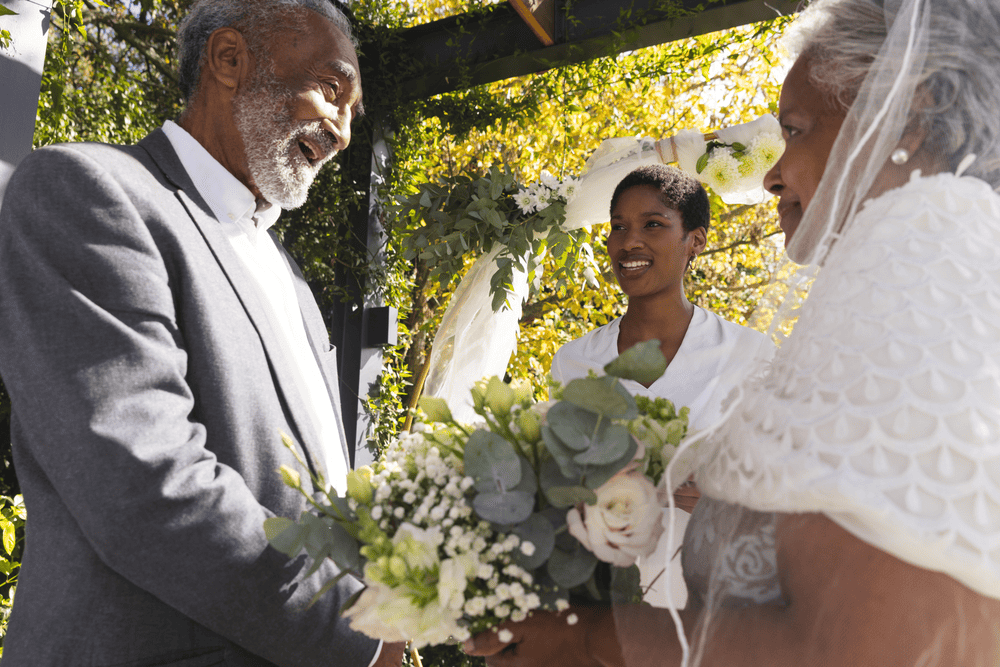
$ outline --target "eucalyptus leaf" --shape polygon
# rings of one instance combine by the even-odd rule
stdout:
[[[577,542],[574,550],[568,551],[558,548],[554,549],[547,563],[547,570],[550,577],[560,586],[568,589],[583,584],[591,578],[598,562],[597,557]]]
[[[477,489],[481,492],[497,492],[515,488],[521,482],[522,470],[520,459],[510,442],[490,431],[476,430],[466,443],[464,461],[466,474],[475,480]]]
[[[538,482],[535,473],[530,464],[525,458],[519,456],[521,467],[521,480],[511,491],[520,491],[534,495],[538,489]]]
[[[592,411],[585,409],[566,401],[560,401],[551,407],[546,416],[547,423],[566,447],[576,451],[584,451],[589,448],[591,439],[597,427],[599,416]]]
[[[530,556],[525,554],[522,548],[518,549],[514,556],[516,562],[522,567],[530,571],[544,564],[552,553],[555,543],[555,529],[552,523],[544,516],[536,513],[531,515],[523,522],[514,527],[512,532],[520,538],[523,543],[528,541],[534,548]]]
[[[549,425],[543,425],[541,430],[543,440],[547,449],[553,458],[549,462],[556,464],[562,476],[579,481],[583,474],[583,469],[575,463],[574,457],[578,452],[567,447]]]
[[[660,340],[653,339],[634,345],[604,367],[604,371],[609,375],[625,379],[629,379],[646,385],[650,384],[663,375],[667,366],[666,360],[660,349]]]
[[[554,458],[548,458],[543,461],[540,471],[540,478],[541,486],[546,489],[553,488],[559,486],[580,486],[580,476],[568,476],[563,473],[559,464]]]
[[[632,439],[626,427],[616,423],[604,422],[599,428],[590,448],[574,457],[575,462],[582,465],[607,465],[619,462],[623,465],[632,459],[623,460],[631,448],[634,452],[636,448],[632,448]]]
[[[588,488],[596,490],[602,486],[616,474],[629,464],[633,459],[638,446],[633,439],[629,449],[626,454],[618,461],[611,464],[601,466],[599,465],[581,466],[583,471],[582,480],[582,484]]]
[[[611,567],[611,578],[610,591],[612,603],[637,603],[642,601],[643,595],[639,568],[636,564],[626,568]]]
[[[526,520],[532,513],[534,509],[534,494],[521,491],[501,492],[481,492],[473,500],[473,506],[478,516],[493,523],[503,525],[511,525],[518,524]]]
[[[583,486],[558,486],[545,489],[546,495],[550,503],[556,507],[567,508],[582,503],[594,504],[597,500],[597,496],[594,491]]]
[[[598,377],[579,378],[570,382],[563,390],[563,400],[571,403],[581,408],[603,416],[618,419],[634,419],[638,414],[634,398],[620,384],[613,376]]]

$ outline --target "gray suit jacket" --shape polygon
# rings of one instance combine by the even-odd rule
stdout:
[[[378,643],[350,631],[337,610],[361,585],[349,576],[311,608],[307,601],[337,571],[328,561],[315,576],[306,578],[304,558],[291,561],[269,547],[261,526],[268,516],[298,517],[304,499],[281,482],[278,467],[297,464],[280,442],[281,431],[293,436],[314,466],[321,452],[276,333],[269,327],[251,283],[206,203],[198,194],[162,131],[155,131],[137,146],[65,145],[42,149],[27,158],[10,183],[0,217],[0,372],[12,398],[14,459],[28,514],[26,548],[3,658],[4,667],[23,665],[332,665],[367,667]],[[339,405],[333,350],[314,299],[295,268],[302,316],[335,405]]]

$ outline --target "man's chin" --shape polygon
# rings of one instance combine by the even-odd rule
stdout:
[[[280,182],[281,185],[259,186],[263,198],[273,205],[279,206],[283,210],[293,210],[301,207],[307,200],[309,191],[315,179],[315,174],[311,174],[295,183]]]

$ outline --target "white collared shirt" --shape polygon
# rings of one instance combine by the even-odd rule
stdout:
[[[162,126],[184,168],[218,220],[233,249],[253,279],[270,324],[280,337],[286,351],[293,361],[293,373],[298,389],[304,398],[322,447],[327,482],[343,495],[346,491],[346,476],[348,468],[330,395],[307,337],[294,286],[292,272],[268,231],[282,213],[280,207],[264,204],[259,211],[254,195],[195,139],[175,122],[169,120]]]

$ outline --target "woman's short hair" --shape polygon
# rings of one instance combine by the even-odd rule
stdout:
[[[353,35],[349,19],[328,0],[199,0],[192,8],[180,27],[178,37],[179,81],[182,93],[186,101],[190,102],[198,89],[205,46],[212,33],[221,28],[230,27],[239,31],[244,37],[250,50],[255,56],[270,55],[269,46],[275,34],[281,29],[301,29],[307,19],[293,10],[308,9],[328,19],[349,38],[356,48],[357,43]]]
[[[997,65],[1000,60],[1000,40],[995,29],[1000,21],[1000,3],[995,0],[968,0],[961,3],[961,12],[949,11],[949,3],[931,3],[927,56],[916,88],[926,94],[930,104],[915,106],[909,121],[927,130],[929,145],[955,166],[970,152],[978,155],[977,165],[970,173],[977,171],[990,183],[1000,172],[1000,128],[997,123],[983,123],[984,119],[995,118],[1000,105]],[[883,0],[828,0],[811,4],[788,39],[789,50],[810,60],[810,81],[821,91],[846,111],[855,100],[868,72],[887,39],[888,28]],[[968,128],[978,128],[974,136]]]
[[[633,187],[644,186],[651,186],[658,189],[665,205],[680,212],[685,233],[702,227],[707,231],[710,224],[710,207],[707,193],[700,183],[676,168],[670,166],[653,164],[637,168],[628,174],[617,186],[611,198],[610,211],[612,215],[622,194]]]

